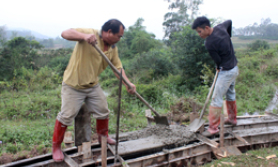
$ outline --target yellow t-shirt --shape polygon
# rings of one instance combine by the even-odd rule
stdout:
[[[73,87],[77,89],[82,89],[92,87],[98,83],[98,77],[103,70],[108,66],[108,64],[93,46],[89,44],[85,41],[81,41],[76,43],[75,47],[72,54],[67,67],[65,71],[64,70],[63,80],[66,84]],[[118,50],[116,46],[110,46],[104,53],[112,63],[117,69],[122,69],[122,64],[119,58],[118,54]],[[98,47],[102,50],[104,49],[104,43],[102,39],[99,34],[99,30],[90,29],[79,28],[75,29],[76,31],[88,34],[95,34],[97,39],[97,43]]]

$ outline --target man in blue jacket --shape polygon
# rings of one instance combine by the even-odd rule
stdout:
[[[212,28],[210,22],[205,16],[195,19],[191,29],[195,29],[201,38],[206,39],[205,46],[214,62],[216,63],[216,68],[219,72],[209,109],[209,129],[202,134],[209,136],[218,133],[219,131],[218,127],[220,123],[220,116],[222,109],[223,100],[223,96],[226,95],[226,102],[228,114],[228,117],[225,121],[225,123],[235,125],[238,123],[236,118],[237,112],[236,102],[235,81],[239,73],[237,65],[237,60],[235,56],[234,51],[233,45],[231,40],[232,22],[230,19]]]

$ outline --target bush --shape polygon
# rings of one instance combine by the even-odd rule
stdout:
[[[204,40],[198,36],[198,34],[193,30],[192,30],[190,26],[185,26],[182,31],[176,32],[173,34],[170,40],[172,52],[173,56],[172,57],[173,60],[179,67],[183,77],[183,83],[185,83],[185,87],[189,88],[190,90],[194,90],[195,87],[197,87],[202,84],[202,79],[199,77],[202,75],[202,71],[204,68],[203,64],[206,64],[209,68],[213,69],[214,67],[214,63],[207,51],[204,44]]]
[[[252,51],[257,51],[261,49],[269,49],[270,47],[269,43],[263,40],[256,40],[256,41],[248,45],[248,48]]]
[[[169,55],[172,54],[166,50],[161,49],[163,50],[151,50],[151,51],[140,54],[129,63],[127,67],[129,69],[128,72],[132,71],[132,75],[138,75],[140,78],[140,83],[149,83],[153,80],[159,78],[163,76],[167,76],[172,73],[174,72],[175,66],[171,60]]]

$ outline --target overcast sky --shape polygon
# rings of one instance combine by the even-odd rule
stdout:
[[[6,25],[9,28],[22,28],[32,30],[51,37],[55,37],[59,36],[63,30],[70,28],[91,28],[100,29],[104,22],[112,18],[116,18],[122,21],[126,27],[133,25],[137,19],[141,17],[145,20],[143,24],[148,32],[154,33],[158,39],[162,39],[164,34],[162,25],[164,18],[164,14],[167,13],[169,4],[164,0],[81,0],[77,1],[69,0],[49,0],[45,1],[39,0],[1,0],[0,11],[0,26]],[[262,18],[270,18],[273,23],[278,23],[278,12],[277,8],[278,4],[278,0],[266,0],[262,1],[254,0],[204,0],[204,3],[200,7],[200,15],[205,15],[211,18],[233,19],[233,27],[244,27],[255,22],[260,23]]]

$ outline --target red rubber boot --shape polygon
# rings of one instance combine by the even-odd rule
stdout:
[[[202,133],[205,136],[210,136],[218,133],[219,131],[218,127],[220,123],[220,116],[222,109],[222,107],[216,107],[210,106],[209,109],[209,126],[208,130]]]
[[[236,124],[237,126],[237,117],[236,119],[237,114],[237,110],[236,101],[226,101],[227,109],[228,117],[229,118],[225,120],[225,124],[230,124],[235,126]]]
[[[57,120],[56,119],[54,130],[53,136],[52,151],[52,156],[55,162],[60,162],[64,160],[64,156],[62,151],[61,148],[61,144],[63,140],[65,131],[66,131],[67,127],[67,126],[64,125]]]
[[[97,119],[97,123],[96,126],[97,130],[98,138],[99,143],[101,143],[101,136],[106,136],[107,138],[107,143],[113,145],[115,145],[116,141],[115,143],[115,140],[114,140],[108,136],[108,124],[109,120],[108,118],[106,119],[102,119],[104,120]]]

